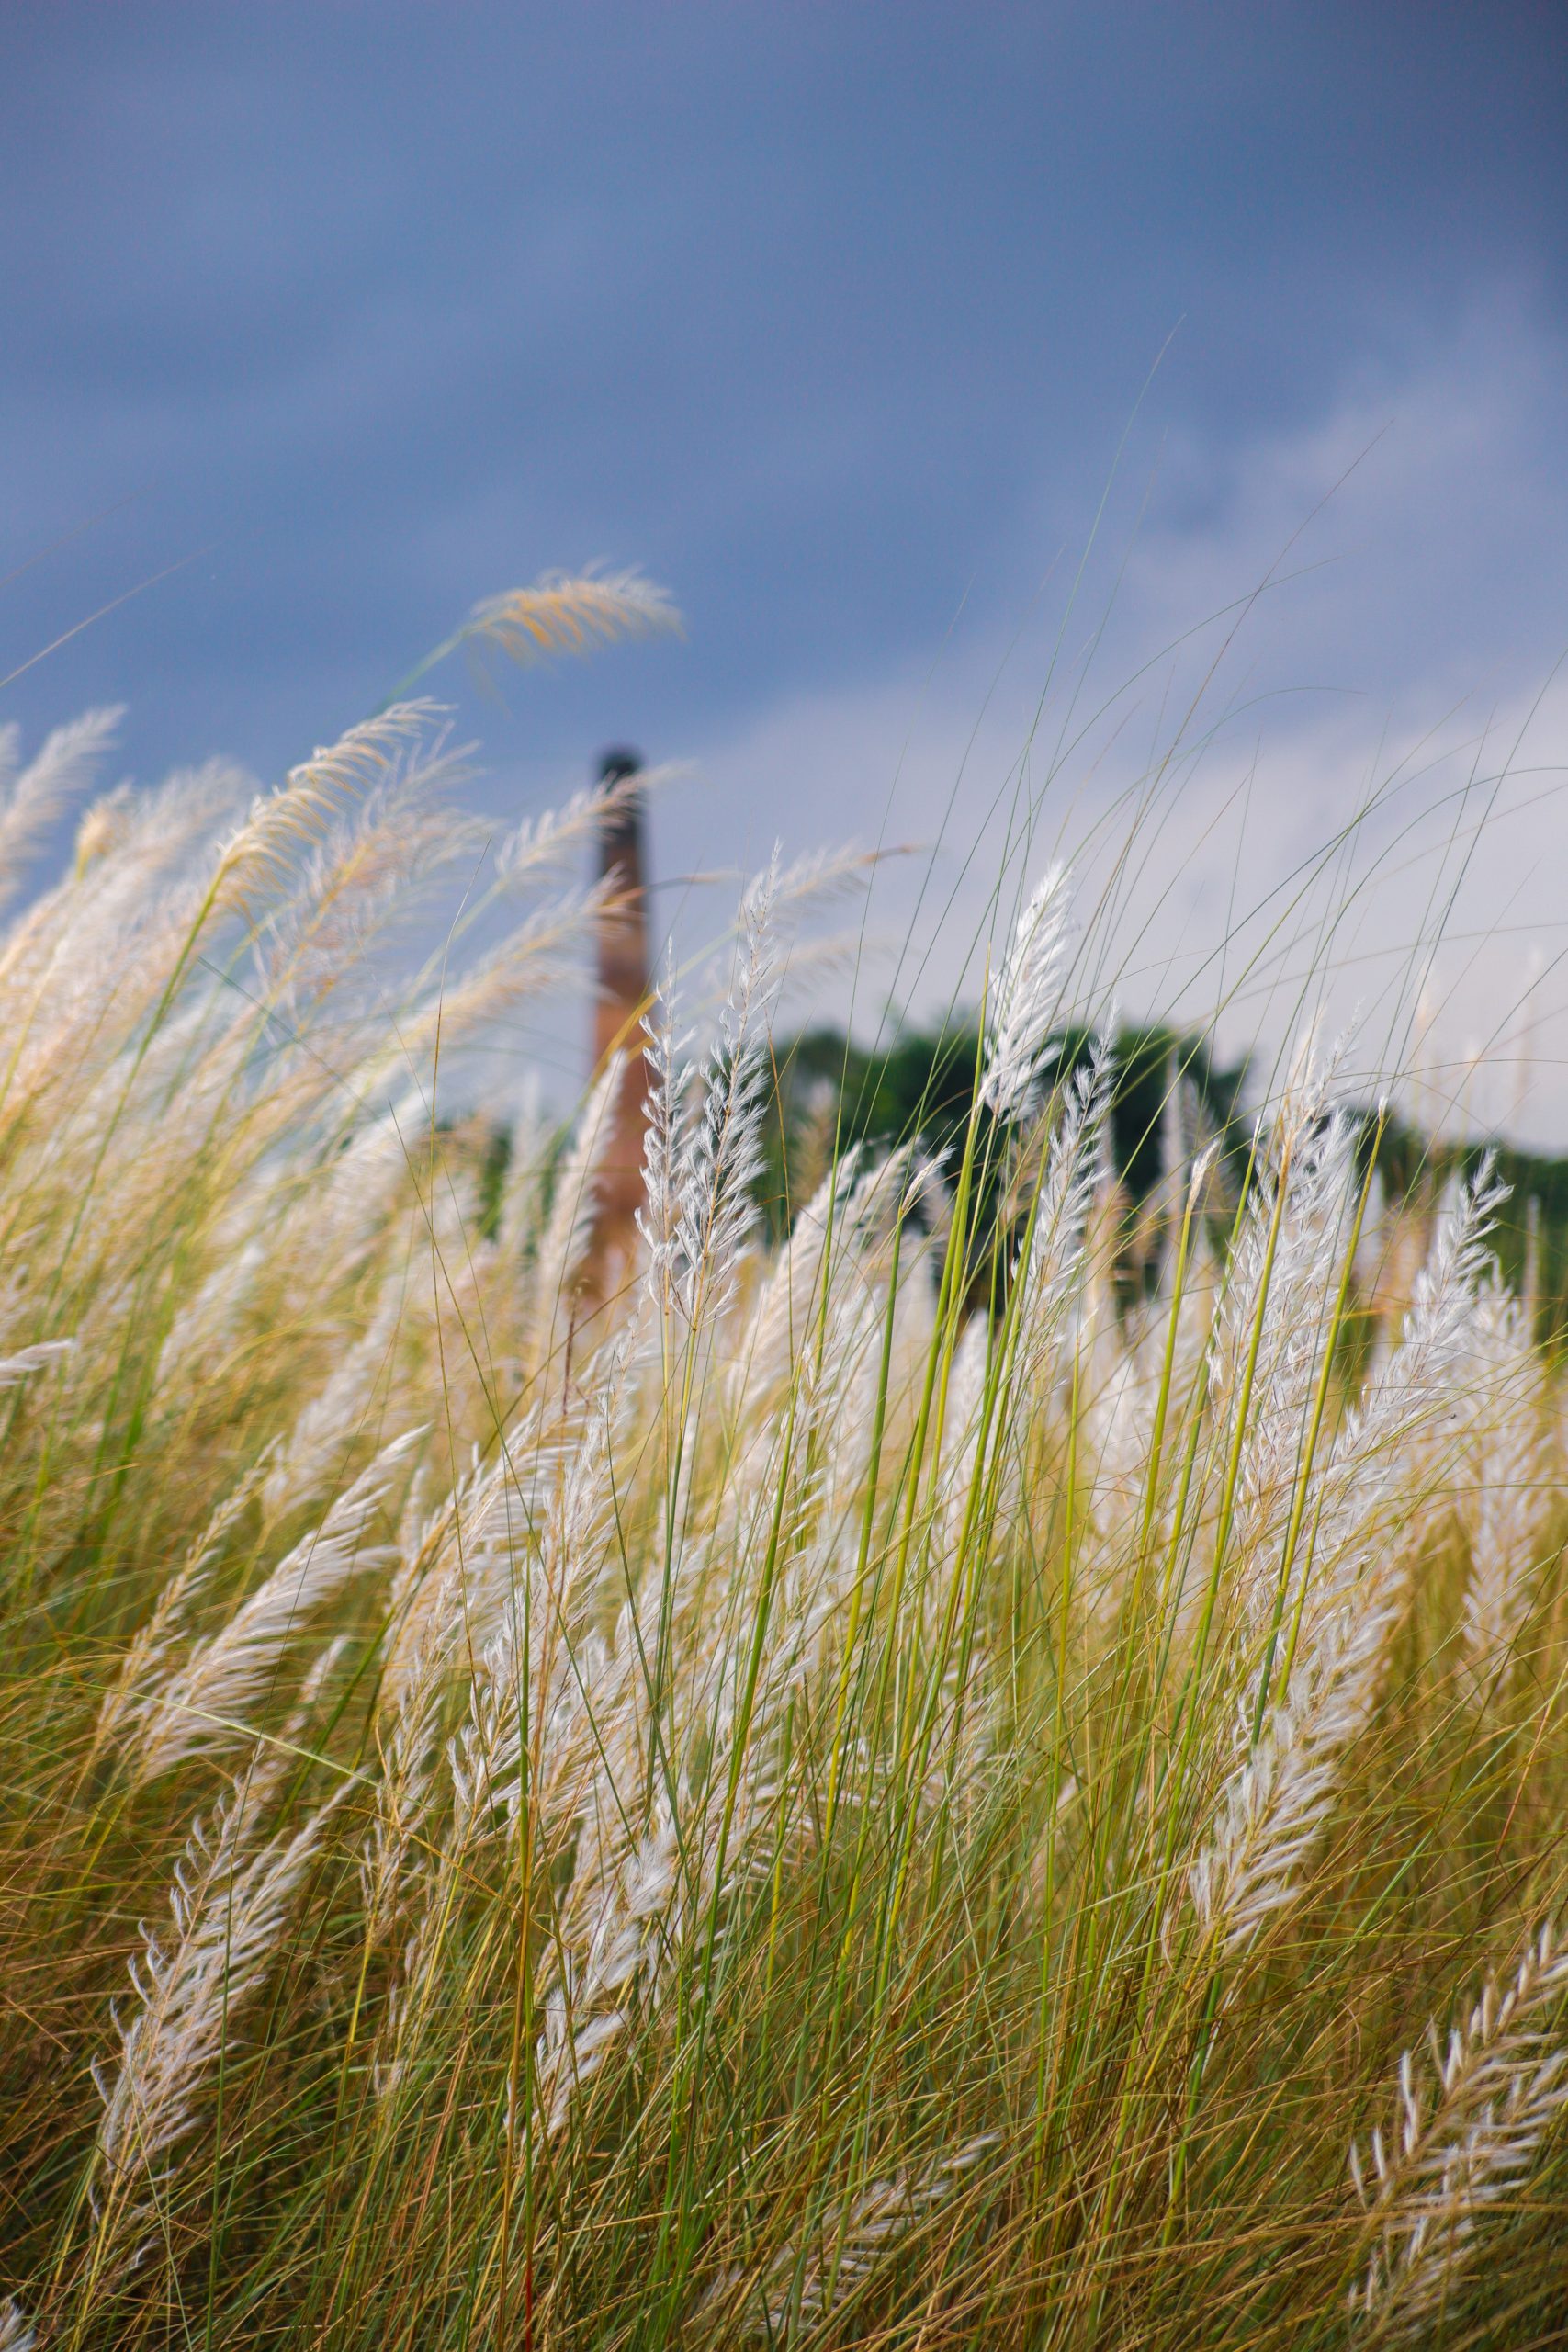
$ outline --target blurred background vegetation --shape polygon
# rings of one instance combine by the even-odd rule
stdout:
[[[762,1202],[772,1236],[783,1234],[837,1153],[861,1142],[887,1146],[915,1138],[936,1159],[953,1158],[968,1120],[980,1065],[976,1023],[962,1019],[941,1030],[903,1030],[883,1046],[864,1047],[829,1026],[812,1027],[779,1043],[768,1131]],[[1246,1184],[1254,1104],[1246,1061],[1220,1062],[1202,1035],[1158,1023],[1122,1027],[1113,1044],[1111,1145],[1122,1197],[1122,1271],[1131,1290],[1150,1285],[1193,1158],[1213,1146],[1211,1205],[1228,1218]],[[1374,1195],[1379,1209],[1428,1215],[1454,1180],[1470,1175],[1489,1148],[1510,1194],[1496,1222],[1495,1246],[1505,1275],[1531,1297],[1541,1336],[1557,1339],[1568,1324],[1568,1160],[1478,1141],[1435,1138],[1411,1120],[1370,1102],[1361,1111],[1363,1163],[1375,1148],[1379,1178]],[[1087,1031],[1066,1033],[1055,1056],[1058,1077],[1081,1065],[1091,1043]]]
[[[904,1029],[878,1046],[863,1046],[829,1025],[814,1026],[776,1041],[759,1196],[769,1241],[782,1238],[834,1160],[856,1144],[882,1148],[911,1142],[949,1170],[956,1163],[977,1084],[981,1038],[972,1016],[936,1029]],[[1194,1159],[1212,1147],[1213,1155],[1203,1206],[1227,1226],[1246,1187],[1256,1101],[1247,1061],[1221,1062],[1202,1035],[1156,1023],[1122,1027],[1114,1039],[1110,1145],[1119,1182],[1118,1272],[1127,1300],[1154,1288]],[[1378,1172],[1369,1204],[1369,1224],[1387,1226],[1382,1243],[1369,1231],[1367,1254],[1394,1247],[1401,1216],[1416,1247],[1446,1190],[1472,1173],[1488,1150],[1509,1193],[1495,1222],[1493,1246],[1505,1278],[1531,1304],[1538,1337],[1559,1348],[1568,1333],[1568,1161],[1484,1140],[1435,1137],[1413,1120],[1368,1102],[1359,1112],[1363,1170],[1375,1149]],[[483,1189],[492,1222],[512,1150],[507,1131],[488,1126],[476,1138],[485,1160]],[[1058,1080],[1083,1064],[1091,1042],[1088,1030],[1064,1033],[1048,1073]],[[976,1164],[986,1170],[982,1198],[993,1216],[998,1208],[998,1159],[985,1150],[985,1112]]]

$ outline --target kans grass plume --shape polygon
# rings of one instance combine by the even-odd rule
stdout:
[[[1561,1911],[1567,1757],[1558,1359],[1506,1280],[1499,1190],[1475,1167],[1442,1203],[1400,1194],[1336,1065],[1302,1055],[1244,1147],[1171,1075],[1156,1189],[1134,1204],[1117,1037],[1089,1043],[1066,872],[1045,875],[997,962],[968,1112],[946,1137],[856,1131],[850,1099],[813,1108],[805,1205],[770,1243],[779,993],[802,910],[864,861],[773,862],[740,899],[729,955],[665,983],[649,1018],[640,1261],[607,1305],[591,1279],[594,1195],[622,1067],[599,1072],[562,1133],[538,1105],[502,1146],[449,1091],[454,1049],[515,1051],[517,1010],[572,969],[604,903],[570,874],[614,793],[583,794],[484,851],[450,800],[464,769],[438,712],[403,697],[265,791],[220,767],[91,804],[69,869],[16,914],[0,946],[0,1404],[4,1404],[0,1869],[1,2343],[330,2347],[734,2344],[1185,2347],[1548,2341],[1561,2313],[1565,1974],[1554,1939],[1514,1924]],[[446,648],[532,659],[671,623],[666,600],[631,577],[552,582],[481,608]],[[6,856],[35,848],[109,741],[95,717],[0,782]],[[1462,2025],[1398,2069],[1397,2119],[1344,2174],[1347,2111],[1378,2113],[1387,2062],[1476,1974],[1486,1988]],[[439,958],[397,985],[399,927],[449,872],[464,880]]]

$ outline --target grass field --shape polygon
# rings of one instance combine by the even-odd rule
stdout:
[[[494,892],[515,928],[468,962],[457,946],[386,1010],[386,934],[423,881],[474,848],[434,717],[401,703],[245,808],[219,768],[89,805],[65,876],[16,914],[0,952],[4,1632],[0,1674],[0,2346],[807,2346],[1230,2347],[1568,2343],[1568,1947],[1553,1940],[1568,1873],[1562,1391],[1553,1354],[1490,1256],[1491,1182],[1374,1214],[1370,1160],[1326,1051],[1305,1047],[1258,1116],[1243,1183],[1183,1166],[1146,1291],[1118,1280],[1105,1067],[1047,1084],[1049,1038],[1075,1019],[1070,881],[1048,874],[994,960],[975,1115],[940,1170],[911,1147],[828,1155],[782,1246],[763,1246],[753,1205],[779,950],[805,879],[771,871],[746,891],[720,995],[655,1006],[641,1242],[617,1268],[595,1261],[592,1209],[615,1072],[565,1139],[519,1130],[495,1201],[469,1139],[432,1117],[439,1064],[481,1038],[577,951],[599,902],[560,885],[603,815],[590,796],[503,844]],[[85,779],[107,727],[84,721],[10,785],[0,850],[12,863]]]

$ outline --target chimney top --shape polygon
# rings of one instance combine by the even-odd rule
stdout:
[[[599,760],[599,777],[602,784],[612,785],[639,774],[645,763],[640,753],[633,748],[622,746],[607,749]]]

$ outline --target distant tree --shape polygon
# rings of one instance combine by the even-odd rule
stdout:
[[[973,1022],[959,1022],[938,1030],[903,1030],[886,1046],[871,1049],[827,1026],[803,1032],[779,1045],[765,1184],[767,1216],[774,1231],[785,1230],[795,1207],[814,1190],[832,1154],[862,1141],[889,1147],[916,1139],[933,1156],[953,1155],[970,1119],[980,1067],[979,1037]],[[1133,1208],[1147,1202],[1168,1173],[1172,1154],[1215,1141],[1229,1160],[1246,1148],[1240,1112],[1246,1064],[1220,1065],[1202,1038],[1158,1024],[1122,1029],[1114,1039],[1111,1150]],[[1087,1029],[1065,1032],[1043,1069],[1047,1082],[1066,1077],[1084,1060],[1092,1042]]]

